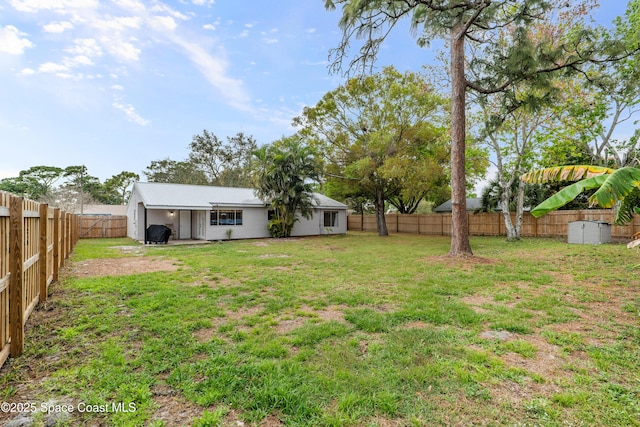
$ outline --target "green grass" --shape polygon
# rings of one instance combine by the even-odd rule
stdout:
[[[454,260],[444,257],[450,245],[446,238],[398,235],[382,238],[364,232],[340,236],[302,239],[229,242],[199,246],[167,246],[139,247],[145,257],[172,259],[181,267],[178,271],[80,278],[68,275],[52,288],[50,312],[37,310],[29,324],[25,356],[8,362],[0,373],[2,400],[43,402],[55,399],[95,405],[114,402],[135,406],[135,412],[74,413],[67,425],[96,424],[122,426],[153,425],[232,426],[238,421],[253,425],[279,420],[286,425],[314,426],[437,425],[622,425],[640,425],[640,381],[639,284],[634,269],[638,254],[621,245],[580,246],[547,239],[533,239],[507,245],[501,238],[472,238],[475,259]],[[80,240],[71,262],[142,255],[118,247],[133,245],[126,239]],[[482,333],[491,331],[503,333],[505,341]]]

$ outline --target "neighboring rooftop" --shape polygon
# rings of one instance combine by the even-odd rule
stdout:
[[[84,215],[99,215],[122,216],[126,216],[127,212],[127,205],[84,205],[82,210]],[[80,214],[80,208],[78,207],[74,213]]]
[[[466,211],[474,211],[482,207],[481,198],[466,198]],[[439,213],[447,213],[452,212],[452,200],[448,200],[440,205],[433,209],[434,212]]]

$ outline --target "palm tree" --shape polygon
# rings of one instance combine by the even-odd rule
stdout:
[[[256,186],[256,195],[273,209],[273,216],[269,223],[269,232],[276,237],[289,237],[297,218],[297,212],[307,219],[311,218],[313,211],[313,183],[319,180],[320,166],[312,149],[308,146],[303,145],[297,137],[288,137],[279,140],[270,145],[264,146],[254,152],[256,163],[254,175]]]
[[[632,220],[634,212],[640,214],[640,168],[630,167],[625,167],[618,169],[614,169],[606,167],[581,165],[575,166],[560,166],[532,171],[522,176],[522,180],[529,183],[574,182],[547,199],[533,209],[530,213],[536,218],[563,206],[573,200],[584,191],[592,189],[598,189],[589,199],[590,205],[606,208],[617,207],[616,216],[614,222],[620,225],[626,224]]]

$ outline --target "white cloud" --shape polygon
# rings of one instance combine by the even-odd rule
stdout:
[[[188,16],[182,13],[171,8],[164,4],[160,3],[153,6],[150,11],[154,13],[164,13],[169,15],[177,19],[185,21],[189,20]]]
[[[216,29],[220,24],[220,18],[218,18],[212,23],[203,25],[203,28],[207,30],[215,31]]]
[[[192,0],[192,2],[194,5],[203,6],[209,6],[214,4],[215,2],[215,0]]]
[[[278,39],[271,36],[270,35],[277,33],[279,30],[277,28],[273,28],[267,32],[261,32],[261,36],[263,37],[262,41],[267,44],[274,44],[279,42],[279,40]]]
[[[73,54],[79,55],[83,55],[89,57],[98,57],[103,55],[102,49],[96,40],[91,38],[83,38],[79,39],[74,39],[74,46],[64,49],[64,51]]]
[[[95,28],[100,30],[107,31],[111,31],[120,32],[124,31],[128,29],[140,29],[142,21],[140,17],[136,16],[131,16],[129,17],[117,17],[109,19],[97,19],[93,21],[91,25]]]
[[[19,55],[23,54],[26,48],[32,48],[35,46],[31,41],[24,37],[26,34],[20,31],[16,27],[9,25],[0,28],[0,52],[7,53],[13,55]]]
[[[32,75],[36,73],[36,71],[30,68],[24,68],[20,73],[20,74],[25,75]]]
[[[120,98],[116,98],[112,105],[115,108],[124,112],[128,119],[133,122],[141,126],[146,126],[150,124],[150,121],[143,118],[136,112],[135,107],[130,104],[124,104]]]
[[[10,0],[10,4],[18,11],[34,13],[43,10],[50,10],[59,11],[67,9],[72,9],[95,8],[99,5],[99,0]]]
[[[163,32],[164,31],[173,31],[177,28],[177,24],[172,16],[154,16],[149,19],[149,24],[151,28],[157,31]]]
[[[61,33],[65,31],[65,30],[69,30],[74,28],[74,26],[71,22],[67,21],[63,21],[59,22],[53,22],[49,24],[47,24],[43,26],[43,30],[44,32],[53,33]]]
[[[119,91],[123,91],[124,89],[125,88],[121,85],[119,85],[115,84],[111,86],[111,89]]]
[[[38,67],[38,71],[42,73],[52,73],[54,74],[61,73],[69,71],[69,67],[63,64],[59,64],[51,62],[47,62],[42,64]]]
[[[238,37],[243,38],[248,37],[249,33],[249,31],[247,30],[243,30],[238,36]]]
[[[145,4],[141,2],[136,0],[112,0],[114,4],[126,10],[134,12],[141,13],[146,10]]]
[[[65,58],[65,64],[67,64],[70,68],[74,68],[80,66],[90,66],[94,65],[93,61],[88,57],[84,55],[75,55],[77,56]]]
[[[110,54],[115,57],[119,60],[126,62],[133,62],[138,60],[141,50],[131,43],[127,41],[117,39],[113,39],[105,36],[100,40]]]
[[[214,57],[201,46],[197,44],[176,37],[172,39],[176,44],[183,48],[186,54],[214,88],[220,92],[231,106],[240,110],[247,111],[252,111],[249,100],[249,97],[243,85],[242,81],[231,78],[227,75],[227,63],[222,57]]]
[[[305,30],[307,33],[312,34],[316,32],[317,30],[314,28],[309,28]]]

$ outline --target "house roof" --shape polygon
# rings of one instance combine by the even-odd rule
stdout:
[[[155,209],[175,209],[208,210],[214,207],[264,207],[265,203],[254,194],[254,189],[246,188],[222,187],[194,185],[162,183],[136,182],[134,186],[132,193],[137,192],[146,208]],[[347,206],[319,193],[313,193],[315,199],[314,206],[321,208],[347,209]]]
[[[474,211],[482,207],[481,198],[466,198],[466,211]],[[432,210],[437,213],[441,213],[452,212],[452,200],[448,200]]]

